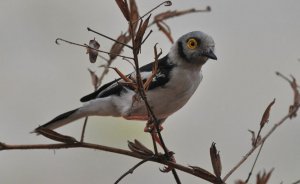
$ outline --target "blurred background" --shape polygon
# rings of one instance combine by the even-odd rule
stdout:
[[[171,10],[180,10],[192,8],[205,9],[209,4],[213,12],[191,14],[168,20],[167,24],[171,27],[174,40],[189,31],[200,30],[211,35],[215,39],[218,61],[209,61],[203,68],[204,80],[188,104],[165,122],[163,136],[168,147],[176,153],[176,158],[179,163],[200,166],[212,172],[209,154],[209,147],[213,141],[220,151],[223,167],[223,176],[236,164],[251,147],[251,136],[248,129],[257,131],[262,114],[267,105],[276,97],[276,102],[271,113],[270,121],[262,132],[262,136],[286,114],[293,99],[293,94],[288,83],[275,75],[275,70],[287,75],[293,74],[300,82],[300,51],[299,47],[300,41],[300,1],[292,0],[241,1],[237,0],[220,1],[188,0],[173,0],[173,6],[160,8],[153,13]],[[0,7],[0,125],[0,141],[12,144],[26,144],[53,143],[48,139],[29,132],[61,113],[80,106],[79,98],[93,91],[87,67],[93,70],[105,62],[100,60],[94,65],[90,64],[84,48],[64,44],[56,45],[54,41],[59,37],[79,43],[86,43],[95,37],[100,43],[103,50],[109,50],[113,43],[86,30],[87,26],[115,38],[127,29],[127,24],[114,1],[91,0],[87,1],[57,0],[48,1],[28,0],[0,0]],[[139,160],[106,152],[84,149],[56,150],[0,151],[0,183],[6,184],[27,183],[37,184],[64,183],[81,184],[112,183]],[[287,122],[274,133],[265,144],[253,174],[266,169],[275,168],[270,183],[291,183],[300,179],[300,141],[299,137],[300,123],[299,117]],[[149,135],[143,132],[145,123],[107,117],[94,117],[89,120],[86,133],[86,141],[111,146],[127,149],[127,140],[137,139],[149,147],[153,145]],[[146,163],[120,183],[175,183],[172,174],[161,173],[158,169],[164,167],[155,163]],[[153,33],[144,46],[140,60],[143,65],[153,60],[153,45],[158,42],[165,55],[171,46],[166,37],[153,25]],[[230,177],[227,183],[246,178],[254,159],[254,154],[241,168]],[[73,136],[79,139],[83,120],[81,120],[57,130],[64,134]],[[163,1],[138,0],[140,15]],[[199,178],[180,172],[178,173],[183,183],[207,183]],[[133,69],[128,63],[118,59],[113,64],[126,74]],[[107,82],[118,77],[113,71],[103,80]],[[251,183],[256,183],[253,175]],[[129,50],[123,53],[129,55]]]

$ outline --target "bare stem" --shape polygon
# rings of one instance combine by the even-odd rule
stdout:
[[[257,154],[251,169],[246,180],[245,179],[245,183],[249,183],[248,182],[251,176],[255,166],[257,162],[259,156],[261,152],[262,148],[264,144],[264,141],[261,145],[259,150]]]
[[[145,17],[152,12],[158,8],[163,5],[167,6],[171,6],[172,4],[172,2],[170,1],[165,1],[161,3],[155,7],[150,10],[142,16],[137,20],[133,21],[132,23],[134,24]]]
[[[278,71],[274,73],[276,73],[276,75],[277,75],[284,79],[285,80],[290,83],[292,83],[292,81],[290,79],[279,72]]]
[[[85,118],[82,130],[80,142],[83,142],[84,140],[84,136],[85,132],[88,119],[88,116],[86,117]]]
[[[88,27],[87,26],[87,30],[99,35],[108,39],[122,45],[131,49],[133,49],[133,47],[124,43],[120,42],[119,41],[108,36],[98,32]]]
[[[132,174],[136,168],[137,168],[141,165],[148,161],[149,161],[154,157],[150,157],[148,158],[143,160],[139,162],[130,169],[119,178],[118,179],[114,184],[118,184],[123,178],[129,174]]]
[[[274,124],[274,125],[269,131],[261,140],[260,142],[259,142],[250,149],[236,165],[227,173],[223,179],[224,183],[228,178],[228,177],[238,169],[248,158],[256,149],[259,146],[264,143],[273,132],[282,124],[293,114],[297,111],[300,106],[299,104],[295,109],[291,111],[281,119],[278,123]]]
[[[93,48],[87,45],[81,44],[80,44],[66,40],[61,38],[57,38],[55,42],[56,42],[58,45],[60,40],[61,41],[74,45],[76,45],[82,47],[83,47],[99,52],[111,55],[115,55],[119,57],[130,59],[134,59],[131,57],[126,56],[113,53],[112,53],[105,51]]]
[[[203,179],[212,183],[216,183],[216,180],[215,180],[211,178],[207,178],[203,177],[200,173],[196,172],[192,168],[184,166],[174,162],[168,161],[159,157],[154,157],[150,159],[149,158],[149,156],[142,155],[137,153],[122,149],[111,147],[95,144],[83,142],[70,143],[66,144],[65,143],[53,144],[45,144],[23,145],[13,145],[2,143],[0,141],[0,151],[7,150],[29,150],[40,149],[38,150],[45,149],[57,149],[78,148],[86,148],[96,150],[100,150],[113,153],[124,155],[140,159],[148,159],[153,162],[162,163],[160,164],[171,166],[169,167],[175,168],[182,171],[198,177]]]

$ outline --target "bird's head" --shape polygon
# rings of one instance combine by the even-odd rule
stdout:
[[[179,57],[180,57],[182,61],[198,65],[202,65],[209,59],[217,60],[217,58],[214,52],[215,43],[211,36],[210,36],[205,33],[199,31],[195,31],[186,34],[180,37],[176,42],[171,50],[172,54],[176,54],[178,58]]]

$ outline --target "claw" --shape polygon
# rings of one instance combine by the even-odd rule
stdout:
[[[169,161],[176,163],[175,157],[174,156],[174,152],[170,151],[169,150],[168,155],[165,155],[166,159]],[[164,166],[161,170],[161,167],[159,170],[164,173],[170,172],[173,168],[174,167],[168,166]]]

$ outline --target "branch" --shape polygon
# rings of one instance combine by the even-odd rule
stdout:
[[[129,174],[132,174],[136,168],[140,167],[139,166],[152,159],[152,157],[147,158],[149,159],[145,159],[141,161],[135,165],[125,173],[119,178],[118,179],[114,184],[116,184],[120,182],[123,178]]]
[[[7,144],[0,142],[0,151],[7,150],[32,150],[37,149],[41,150],[46,149],[57,149],[78,148],[85,148],[104,151],[114,153],[128,156],[144,160],[149,158],[149,161],[155,162],[169,166],[198,177],[203,179],[212,183],[216,183],[219,181],[215,178],[211,176],[214,176],[206,171],[208,173],[199,172],[199,170],[195,170],[194,168],[181,165],[177,163],[171,162],[158,155],[158,156],[154,155],[150,160],[149,156],[140,154],[130,151],[122,149],[106,146],[90,143],[83,142],[69,143],[47,144],[37,144],[19,145],[15,145]]]
[[[112,53],[105,51],[93,48],[87,45],[80,44],[66,40],[61,38],[58,38],[55,40],[56,44],[59,44],[59,41],[62,41],[70,44],[75,45],[82,47],[86,47],[85,48],[93,50],[98,52],[105,53],[109,55],[113,55],[112,54],[120,57],[130,59],[134,59],[131,57],[126,56],[113,53]]]
[[[252,149],[250,149],[236,165],[227,173],[223,179],[224,183],[228,178],[228,177],[238,169],[248,158],[259,146],[263,144],[274,131],[288,119],[289,119],[292,114],[296,113],[300,106],[299,104],[296,108],[291,111],[281,119],[278,123],[274,124],[274,125],[266,135],[255,145],[253,145]]]

